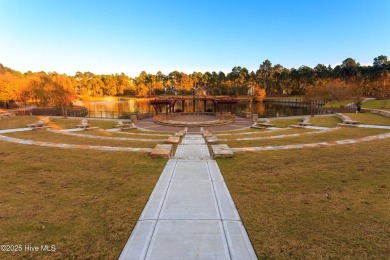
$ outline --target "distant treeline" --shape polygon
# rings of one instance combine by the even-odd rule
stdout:
[[[375,95],[382,98],[388,98],[389,92],[390,63],[387,56],[381,55],[373,59],[373,66],[363,66],[351,58],[345,59],[342,64],[334,67],[319,64],[313,68],[306,66],[302,66],[297,69],[288,69],[279,64],[273,65],[269,60],[265,60],[256,71],[250,71],[244,67],[235,66],[230,73],[218,72],[194,72],[190,74],[174,71],[166,75],[160,71],[155,74],[151,74],[143,71],[135,79],[123,74],[97,75],[90,72],[78,72],[73,76],[55,73],[37,72],[30,72],[22,73],[6,67],[0,64],[0,101],[17,100],[22,102],[32,100],[42,105],[61,102],[65,103],[70,100],[58,101],[58,95],[70,92],[83,97],[122,96],[143,96],[167,94],[193,94],[200,90],[211,95],[248,95],[248,86],[254,86],[265,91],[267,95],[305,95],[309,94],[313,96],[325,95],[331,99],[339,99],[347,93],[356,92],[355,94]],[[353,89],[350,91],[341,91],[346,87]],[[327,88],[326,93],[320,91]],[[69,98],[73,98],[72,94],[68,94]]]

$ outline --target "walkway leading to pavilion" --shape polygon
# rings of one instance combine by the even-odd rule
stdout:
[[[178,147],[174,158],[170,159],[162,173],[158,182],[133,231],[121,254],[119,259],[257,259],[251,243],[222,176],[216,161],[211,158],[203,137],[199,134],[186,134]]]

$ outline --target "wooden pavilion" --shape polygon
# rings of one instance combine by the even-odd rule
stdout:
[[[192,112],[195,113],[196,111],[196,102],[203,102],[203,112],[207,112],[207,103],[212,101],[214,109],[213,112],[217,113],[222,112],[224,106],[228,112],[234,113],[237,103],[238,105],[239,100],[234,98],[228,97],[219,97],[221,98],[203,96],[199,97],[195,96],[191,97],[181,96],[183,97],[160,98],[156,99],[150,101],[150,105],[152,105],[155,111],[155,114],[163,113],[164,110],[166,114],[174,113],[175,109],[175,104],[179,101],[184,109],[186,102],[192,101]]]

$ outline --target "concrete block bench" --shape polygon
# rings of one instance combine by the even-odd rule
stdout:
[[[214,158],[229,158],[234,156],[234,154],[233,152],[228,145],[224,144],[219,144],[221,145],[211,145],[212,149],[212,153]]]
[[[151,155],[154,158],[162,157],[163,158],[170,158],[172,154],[172,149],[173,145],[171,144],[157,144],[155,148],[152,150]]]
[[[302,119],[303,121],[298,123],[298,125],[303,126],[311,126],[310,119],[309,117],[302,117]]]
[[[46,122],[42,120],[39,120],[38,123],[34,124],[28,124],[27,127],[33,130],[37,130],[42,129],[44,130],[50,127],[46,126]]]
[[[178,136],[171,136],[167,139],[166,143],[174,144],[178,144],[180,140],[180,137]]]
[[[118,125],[115,126],[115,128],[118,128],[122,130],[130,130],[137,129],[137,127],[132,123],[125,123],[120,120],[119,122],[118,120]]]
[[[217,137],[213,136],[207,136],[206,139],[207,143],[210,144],[219,144],[219,141]]]
[[[253,128],[262,129],[267,128],[274,127],[274,125],[269,123],[257,123],[254,125],[250,127]]]
[[[92,127],[91,124],[90,125],[87,119],[83,119],[80,125],[77,125],[77,128],[81,128],[85,130],[91,130],[99,128],[97,127]]]
[[[344,122],[342,123],[337,124],[340,126],[351,125],[356,125],[360,124],[360,122],[352,120],[351,118],[341,113],[336,113],[335,116],[339,118]]]

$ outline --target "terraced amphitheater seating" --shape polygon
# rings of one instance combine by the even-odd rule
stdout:
[[[80,125],[77,125],[77,128],[83,128],[85,130],[89,130],[96,129],[99,127],[91,127],[91,123],[90,125],[87,119],[84,119],[82,120]]]
[[[122,130],[128,130],[137,129],[137,127],[132,123],[123,123],[123,121],[119,120],[118,123],[119,124],[114,127],[116,128],[120,128]]]
[[[196,121],[188,121],[180,120],[182,115],[178,114],[172,115],[173,114],[163,115],[158,115],[154,116],[154,122],[161,125],[174,126],[194,127],[195,126],[203,127],[228,124],[234,122],[235,118],[235,116],[229,113],[223,113],[216,115],[216,120]],[[183,116],[186,113],[182,113]]]
[[[352,120],[351,118],[341,113],[336,113],[335,116],[341,119],[342,121],[343,119],[343,123],[339,123],[338,125],[340,126],[355,127],[359,124],[360,124],[360,122]]]
[[[33,130],[46,129],[50,127],[46,126],[46,122],[43,120],[39,120],[38,123],[34,124],[28,124],[27,127],[32,129]]]

